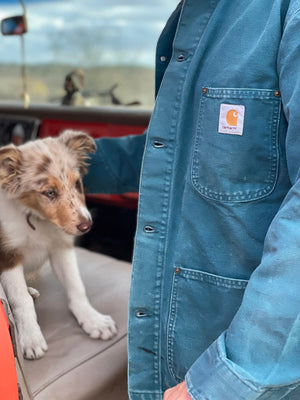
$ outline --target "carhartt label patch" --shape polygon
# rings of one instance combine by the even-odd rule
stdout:
[[[219,125],[218,132],[221,133],[236,135],[243,135],[244,118],[245,112],[245,106],[241,105],[221,104],[220,109],[219,121]]]

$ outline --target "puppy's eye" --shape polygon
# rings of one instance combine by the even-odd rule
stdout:
[[[52,200],[56,198],[57,196],[56,192],[53,190],[48,190],[44,192],[43,191],[43,195],[44,195],[48,198]]]
[[[81,193],[83,192],[82,184],[80,180],[77,180],[75,184],[76,190]]]

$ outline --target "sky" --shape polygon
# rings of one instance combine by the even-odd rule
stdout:
[[[80,65],[84,67],[104,65],[137,65],[149,67],[154,66],[154,58],[156,41],[170,14],[176,6],[179,0],[24,0],[27,9],[28,25],[28,33],[24,34],[27,64],[56,63]],[[20,38],[0,35],[0,63],[20,63],[21,57]],[[22,8],[18,0],[0,0],[0,19],[15,15],[22,15]]]

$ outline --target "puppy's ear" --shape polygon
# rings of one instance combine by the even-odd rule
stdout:
[[[16,193],[19,188],[20,184],[19,176],[20,178],[21,158],[22,154],[20,150],[15,146],[13,144],[0,148],[0,185],[2,189],[12,194]]]
[[[80,172],[83,176],[87,171],[87,167],[88,165],[87,161],[89,157],[89,153],[96,153],[96,146],[95,142],[91,136],[84,132],[80,131],[67,130],[60,133],[59,139],[74,155],[76,157]]]

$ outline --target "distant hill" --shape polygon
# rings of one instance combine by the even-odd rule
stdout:
[[[108,105],[112,104],[112,96],[108,93],[114,86],[113,94],[121,103],[125,104],[133,102],[139,102],[143,108],[152,108],[154,103],[154,69],[131,66],[126,67],[122,66],[118,67],[113,66],[110,67],[85,68],[85,86],[83,92],[84,96],[87,100],[88,105]],[[28,88],[28,92],[33,103],[53,103],[60,104],[61,99],[64,94],[63,86],[65,75],[75,69],[75,67],[66,65],[38,65],[34,66],[27,66]],[[22,91],[21,66],[17,65],[0,65],[0,101],[11,100],[19,100]]]

